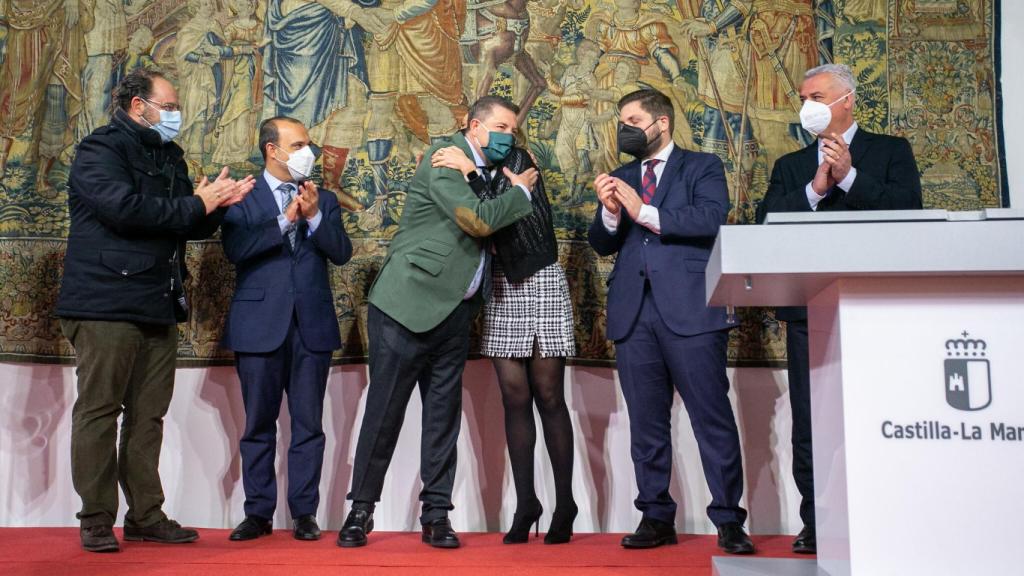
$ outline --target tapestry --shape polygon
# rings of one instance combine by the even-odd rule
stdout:
[[[592,179],[622,163],[615,146],[616,100],[632,90],[650,86],[670,95],[676,107],[675,142],[685,148],[715,153],[724,161],[731,201],[729,224],[751,224],[775,159],[812,141],[799,127],[797,90],[807,69],[829,61],[851,65],[858,82],[855,115],[862,128],[909,138],[921,172],[925,207],[964,210],[1007,205],[999,94],[999,16],[997,0],[153,0],[0,0],[0,361],[69,361],[73,353],[53,315],[68,225],[66,183],[76,141],[109,120],[110,90],[125,73],[141,67],[160,69],[176,84],[184,116],[179,141],[193,176],[214,175],[226,164],[236,177],[261,170],[256,130],[261,119],[284,114],[304,121],[322,152],[315,178],[338,196],[355,250],[351,263],[332,269],[336,311],[345,343],[335,362],[365,362],[367,293],[399,222],[407,186],[417,158],[432,140],[459,129],[469,104],[482,94],[503,94],[521,106],[520,135],[542,169],[574,305],[579,363],[608,363],[615,350],[605,338],[604,290],[614,259],[597,257],[585,241],[597,205]],[[186,366],[229,362],[232,356],[218,345],[233,285],[233,271],[216,239],[190,244],[187,256],[193,312],[179,328],[179,359]],[[768,309],[738,309],[741,326],[731,333],[729,360],[736,366],[779,365],[785,360],[784,332]]]

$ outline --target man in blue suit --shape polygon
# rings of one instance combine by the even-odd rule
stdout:
[[[323,404],[332,351],[342,346],[326,262],[342,265],[350,259],[353,248],[344,230],[337,197],[307,180],[315,160],[307,130],[297,119],[276,116],[261,123],[259,143],[266,167],[249,197],[229,210],[222,226],[222,241],[227,258],[236,266],[236,287],[225,328],[224,345],[235,352],[247,421],[241,442],[246,517],[230,535],[230,540],[250,540],[271,532],[271,522],[277,499],[275,461],[277,421],[283,394],[287,393],[291,425],[291,441],[288,454],[288,500],[296,540],[317,540],[321,534],[316,521],[325,438],[322,428]]]
[[[748,513],[738,505],[743,491],[742,463],[738,434],[729,398],[726,359],[728,331],[732,326],[723,308],[709,308],[705,303],[705,267],[718,230],[725,221],[729,205],[722,163],[715,155],[686,151],[673,144],[674,112],[670,98],[655,90],[640,90],[626,95],[619,102],[618,150],[638,159],[594,180],[600,204],[589,231],[589,242],[599,255],[619,254],[608,280],[607,337],[615,342],[619,376],[630,419],[631,451],[639,492],[634,504],[644,515],[635,533],[623,537],[624,548],[649,548],[677,542],[674,524],[676,505],[669,493],[672,459],[671,414],[674,389],[678,391],[690,416],[712,500],[706,512],[718,529],[718,545],[729,554],[750,554],[755,548],[742,527]]]

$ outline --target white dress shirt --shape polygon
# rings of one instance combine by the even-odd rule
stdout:
[[[647,168],[647,163],[651,160],[660,160],[653,168],[656,180],[656,187],[659,183],[675,144],[671,141],[655,155],[641,163],[641,183]],[[648,204],[642,204],[636,222],[644,226],[656,234],[660,234],[660,214],[657,208]],[[604,209],[602,204],[602,221],[608,232],[614,234],[620,222],[622,209],[617,213],[613,214]]]
[[[284,214],[284,196],[283,191],[278,188],[286,182],[279,180],[265,169],[263,176],[272,192],[280,212],[277,216],[278,223],[281,230],[282,235],[287,234],[297,223],[290,222]],[[311,219],[307,220],[308,228],[306,236],[308,238],[318,227],[322,219],[322,212],[318,210],[316,215]],[[296,187],[293,196],[293,202],[297,201],[298,189],[296,183],[289,183]]]
[[[812,181],[805,186],[805,193],[812,210],[816,211],[818,204],[826,196],[820,196],[813,190]],[[852,165],[847,175],[842,181],[837,183],[837,186],[848,193],[854,182],[857,175],[857,170]],[[844,132],[842,136],[845,143],[850,144],[858,128],[857,122],[853,122],[851,126]],[[817,156],[819,166],[824,160],[824,155],[823,151],[824,145],[823,141],[819,136]]]

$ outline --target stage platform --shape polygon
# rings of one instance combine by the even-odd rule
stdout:
[[[711,576],[713,556],[722,556],[713,536],[680,535],[679,544],[650,550],[627,550],[618,545],[622,534],[577,534],[569,545],[545,546],[542,537],[521,545],[502,545],[500,533],[459,534],[464,546],[456,550],[438,550],[421,543],[419,533],[372,533],[368,547],[346,550],[335,546],[336,532],[326,532],[319,542],[300,542],[293,539],[289,530],[277,530],[270,536],[249,542],[237,543],[228,541],[229,530],[203,529],[197,543],[181,545],[123,542],[120,553],[100,554],[81,551],[77,528],[4,528],[0,530],[0,573],[6,576],[39,575],[109,576],[142,574],[159,576],[200,575],[258,576],[376,575],[459,576],[538,575]],[[798,558],[790,552],[792,536],[753,536],[760,557]],[[122,530],[114,529],[120,539]]]
[[[812,559],[772,558],[761,558],[715,557],[712,560],[712,576],[829,576],[826,572],[818,568],[816,560]]]

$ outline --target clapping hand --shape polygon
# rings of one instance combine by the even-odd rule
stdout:
[[[605,210],[611,214],[618,214],[621,208],[621,204],[616,197],[615,190],[617,178],[613,178],[604,172],[596,177],[594,184],[598,199],[602,204]]]
[[[223,194],[220,207],[227,207],[238,203],[242,201],[254,187],[256,182],[254,176],[248,175],[240,180],[234,180],[228,177],[228,167],[223,167],[221,172],[215,182],[220,181],[227,183],[226,188]]]
[[[836,184],[836,180],[831,173],[832,165],[828,162],[822,162],[818,167],[811,184],[812,188],[817,195],[822,197],[826,196],[831,189]]]
[[[318,187],[312,182],[307,180],[302,185],[299,190],[296,200],[292,205],[298,205],[300,211],[303,217],[307,220],[311,219],[316,216],[319,210],[318,203]]]
[[[832,133],[829,138],[822,138],[823,146],[822,150],[824,163],[829,164],[831,168],[830,172],[836,182],[840,182],[844,180],[849,173],[852,165],[852,158],[848,146],[841,135]]]
[[[255,185],[255,180],[253,176],[249,175],[242,179],[237,181],[229,177],[228,167],[224,167],[216,179],[211,183],[205,175],[195,187],[195,195],[199,196],[203,202],[207,215],[218,208],[230,206],[242,201]]]
[[[640,197],[634,189],[619,178],[610,177],[614,183],[614,198],[626,211],[632,220],[637,221],[643,203]]]

